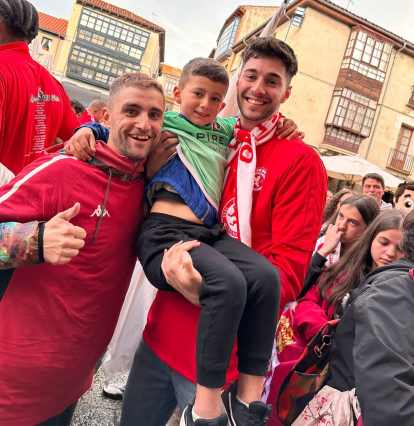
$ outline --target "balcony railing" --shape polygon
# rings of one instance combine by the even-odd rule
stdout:
[[[408,102],[408,105],[414,108],[414,96],[411,96],[411,97]]]
[[[405,153],[406,152],[399,151],[395,149],[391,149],[388,159],[387,166],[388,167],[408,175],[411,174],[413,168],[414,162],[414,157]]]

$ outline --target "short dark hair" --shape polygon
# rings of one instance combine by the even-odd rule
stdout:
[[[4,21],[14,36],[19,40],[29,43],[37,36],[39,28],[39,18],[37,10],[32,4],[25,0],[0,0],[0,16]]]
[[[160,92],[165,100],[163,88],[160,83],[153,78],[147,75],[140,72],[136,72],[132,73],[125,73],[113,81],[113,82],[110,88],[108,102],[108,108],[111,109],[111,105],[114,97],[116,97],[117,93],[124,88],[129,87],[136,87],[143,90],[152,88]]]
[[[188,82],[191,76],[200,76],[205,77],[214,82],[220,83],[226,86],[230,85],[229,84],[229,77],[227,72],[223,65],[214,59],[210,58],[203,58],[199,57],[191,60],[185,65],[182,71],[181,76],[179,82],[179,87],[183,89]]]
[[[297,58],[292,48],[287,44],[280,40],[278,40],[272,37],[259,37],[246,47],[242,54],[243,64],[243,68],[250,58],[270,57],[279,58],[283,63],[286,69],[287,79],[287,83],[290,84],[291,79],[298,73],[298,63]]]
[[[362,182],[362,186],[364,186],[365,180],[368,179],[372,179],[376,180],[381,183],[382,189],[386,188],[385,187],[385,183],[384,178],[380,175],[376,173],[368,173],[368,174],[364,176]]]
[[[77,114],[81,113],[82,115],[85,109],[85,108],[82,103],[74,99],[72,99],[71,101],[70,99],[71,107],[75,110],[76,114]]]
[[[401,241],[400,246],[405,255],[410,261],[414,262],[414,211],[411,211],[406,217],[403,224],[403,236]]]

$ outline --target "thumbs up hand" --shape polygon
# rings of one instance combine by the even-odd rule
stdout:
[[[61,265],[69,262],[74,257],[78,255],[79,251],[85,244],[86,233],[84,229],[70,223],[70,220],[76,216],[80,210],[80,204],[75,202],[75,205],[66,211],[59,213],[45,224],[43,239],[43,256],[45,261],[53,264],[54,265]]]

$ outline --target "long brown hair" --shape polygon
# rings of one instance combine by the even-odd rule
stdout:
[[[352,196],[341,202],[341,207],[345,205],[353,206],[357,209],[361,216],[364,222],[367,226],[375,219],[380,212],[380,209],[376,201],[371,197],[367,195],[361,194],[352,195]],[[320,234],[319,237],[325,235],[328,229],[330,224],[335,225],[338,215],[339,211],[333,214]]]
[[[389,210],[380,213],[372,223],[367,228],[359,238],[350,248],[338,262],[328,268],[319,281],[318,285],[322,298],[328,301],[336,310],[345,295],[357,286],[371,270],[372,266],[371,245],[376,236],[381,232],[393,229],[402,230],[405,213],[400,210]],[[327,291],[332,285],[332,290],[328,298]]]

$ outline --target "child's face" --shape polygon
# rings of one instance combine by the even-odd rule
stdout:
[[[212,81],[206,77],[200,76],[191,76],[184,88],[176,87],[174,90],[174,95],[176,102],[180,104],[180,110],[187,120],[196,125],[203,126],[213,122],[222,108],[224,98],[228,87],[221,83]]]

